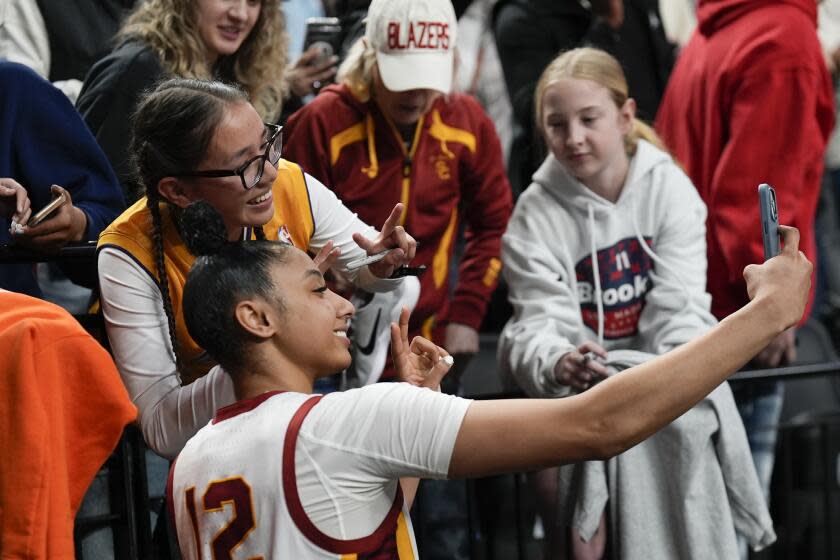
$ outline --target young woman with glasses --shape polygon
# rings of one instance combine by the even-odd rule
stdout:
[[[173,457],[218,407],[234,401],[230,379],[188,334],[183,321],[182,296],[187,273],[195,258],[189,250],[181,226],[182,209],[198,199],[208,202],[222,215],[228,240],[255,239],[283,240],[305,251],[317,252],[321,268],[336,267],[361,286],[375,291],[393,289],[396,280],[386,280],[395,269],[413,259],[416,243],[397,223],[402,207],[398,205],[379,233],[359,220],[332,193],[294,164],[280,158],[281,127],[264,123],[241,89],[217,82],[175,78],[161,84],[141,101],[135,117],[132,150],[135,172],[147,195],[134,204],[101,235],[99,243],[99,272],[103,313],[116,364],[139,411],[140,422],[148,445],[163,457]],[[394,248],[382,261],[352,273],[343,268],[348,261]]]

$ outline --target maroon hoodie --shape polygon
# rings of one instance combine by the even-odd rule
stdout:
[[[677,62],[658,113],[656,127],[675,157],[685,168],[708,207],[708,290],[713,296],[712,312],[721,319],[748,302],[742,271],[746,265],[764,260],[756,186],[765,181],[776,188],[781,223],[800,228],[802,250],[815,263],[813,221],[820,188],[825,145],[834,123],[833,90],[816,34],[817,10],[816,0],[700,0],[697,10],[699,26]]]
[[[500,270],[501,239],[512,211],[511,189],[505,173],[500,144],[493,125],[476,100],[468,96],[455,94],[439,98],[419,123],[411,145],[406,146],[392,122],[384,116],[374,101],[362,102],[344,85],[326,87],[314,100],[290,117],[286,124],[284,154],[329,188],[366,223],[381,226],[397,202],[403,202],[405,208],[400,223],[420,243],[413,265],[425,265],[429,268],[420,279],[421,292],[410,322],[410,335],[421,334],[442,344],[443,328],[450,321],[478,329],[481,323]],[[449,277],[457,233],[462,221],[465,226],[465,246],[459,265],[454,292],[450,298]]]

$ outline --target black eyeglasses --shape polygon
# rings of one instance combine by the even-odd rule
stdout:
[[[207,170],[187,172],[180,172],[171,174],[172,177],[218,177],[239,176],[245,189],[248,190],[258,184],[262,176],[266,160],[276,167],[281,156],[282,142],[282,126],[274,124],[264,123],[268,133],[265,152],[261,155],[253,157],[234,170]]]

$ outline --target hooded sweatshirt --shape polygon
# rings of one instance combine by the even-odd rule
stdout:
[[[775,186],[781,223],[798,227],[801,234],[800,248],[815,263],[813,223],[823,167],[823,152],[835,119],[831,85],[816,34],[817,6],[815,0],[701,0],[698,7],[698,28],[679,58],[658,114],[657,129],[689,175],[709,209],[707,240],[709,269],[708,286],[713,298],[712,312],[721,319],[748,302],[743,275],[745,265],[762,262],[763,252],[756,188],[763,181]]]
[[[614,203],[600,197],[566,172],[564,167],[550,154],[533,177],[534,183],[520,196],[503,240],[502,255],[513,315],[501,335],[499,351],[503,372],[513,375],[520,386],[531,396],[563,396],[570,388],[557,382],[552,370],[561,357],[587,340],[600,343],[607,349],[630,349],[660,354],[701,334],[716,323],[709,312],[710,298],[705,290],[706,274],[705,220],[706,208],[690,181],[666,153],[640,139],[619,199]]]
[[[317,97],[289,119],[285,131],[284,154],[333,191],[344,204],[368,224],[383,224],[397,202],[406,205],[399,222],[419,243],[413,266],[425,265],[429,268],[421,277],[421,292],[410,321],[410,332],[442,342],[441,327],[451,321],[479,329],[498,277],[501,238],[512,210],[511,188],[505,173],[500,143],[493,124],[475,99],[459,93],[438,98],[418,123],[412,142],[404,142],[394,125],[379,109],[375,101],[362,102],[344,85],[326,87]],[[465,226],[465,246],[460,261],[454,291],[450,298],[449,275],[458,231],[462,222]]]

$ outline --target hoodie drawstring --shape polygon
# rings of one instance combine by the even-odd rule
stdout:
[[[377,178],[379,170],[378,160],[375,147],[375,143],[374,124],[372,115],[370,113],[366,115],[365,122],[365,128],[366,132],[368,153],[370,164],[368,167],[363,167],[362,170],[370,179]]]
[[[597,340],[598,344],[603,347],[604,341],[604,314],[602,296],[602,292],[598,259],[595,237],[596,229],[595,230],[594,210],[592,204],[588,202],[587,206],[588,210],[588,221],[590,233],[590,256],[592,264],[596,304],[598,321]]]
[[[686,307],[689,308],[696,304],[691,296],[691,292],[685,282],[677,271],[669,265],[651,249],[647,242],[642,235],[638,224],[636,212],[635,199],[630,196],[632,222],[636,238],[639,242],[642,249],[652,260],[664,270],[668,271],[672,274],[679,284],[686,298]],[[655,276],[654,271],[651,276]],[[700,309],[704,312],[706,310]]]

